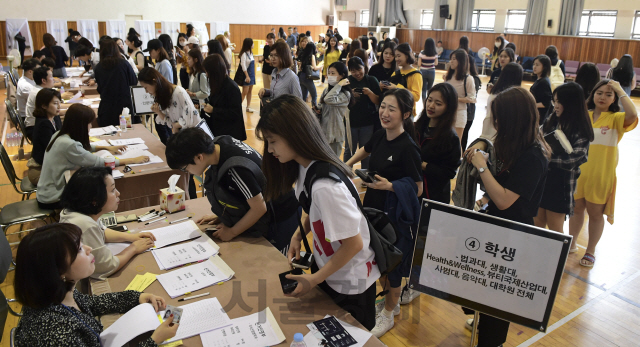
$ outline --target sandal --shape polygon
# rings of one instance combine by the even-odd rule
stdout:
[[[595,262],[595,256],[589,253],[585,253],[585,254],[579,263],[581,266],[588,267],[593,267]],[[583,261],[586,261],[591,263],[589,264],[584,264]]]

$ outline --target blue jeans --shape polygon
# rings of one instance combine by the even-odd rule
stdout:
[[[426,99],[427,91],[433,86],[435,78],[435,69],[430,69],[432,70],[421,70],[421,72],[423,80],[422,92],[422,96],[423,104]]]
[[[351,132],[353,152],[348,144],[348,141],[345,141],[344,162],[347,162],[354,154],[358,147],[363,147],[371,138],[373,134],[374,130],[374,125],[355,128],[351,127]],[[361,169],[368,169],[370,157],[369,156],[361,161]]]
[[[300,72],[299,77],[302,95],[302,99],[305,103],[309,92],[311,94],[312,102],[312,106],[317,106],[317,93],[315,85],[313,80],[307,78],[305,72]]]

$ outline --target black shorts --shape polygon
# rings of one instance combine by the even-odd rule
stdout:
[[[540,208],[554,212],[568,215],[570,213],[573,202],[571,188],[568,182],[569,181],[570,171],[554,168],[550,168],[548,171],[544,191],[540,204]]]

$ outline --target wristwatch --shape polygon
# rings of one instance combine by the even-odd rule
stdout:
[[[486,172],[484,171],[488,168],[486,167],[482,167],[478,169],[479,173],[481,173]]]

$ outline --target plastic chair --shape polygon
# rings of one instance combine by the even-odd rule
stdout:
[[[577,73],[577,71],[580,65],[580,62],[576,61],[568,60],[564,62],[565,66],[565,72],[566,76],[575,78]]]
[[[4,147],[0,141],[0,160],[10,181],[17,193],[22,194],[22,200],[29,199],[31,195],[36,192],[37,188],[38,187],[34,186],[28,178],[19,178],[16,173],[10,158]],[[18,189],[18,183],[20,187]]]
[[[26,139],[27,143],[31,145],[31,140],[27,137],[25,132],[26,126],[23,118],[18,115],[16,109],[11,102],[7,99],[5,99],[5,104],[11,120],[17,129],[17,130],[21,132],[23,136],[20,144],[20,148],[22,148],[24,144],[24,140]]]
[[[533,73],[533,69],[532,69],[534,58],[532,57],[524,57],[522,61],[522,65],[524,72],[531,73]]]

